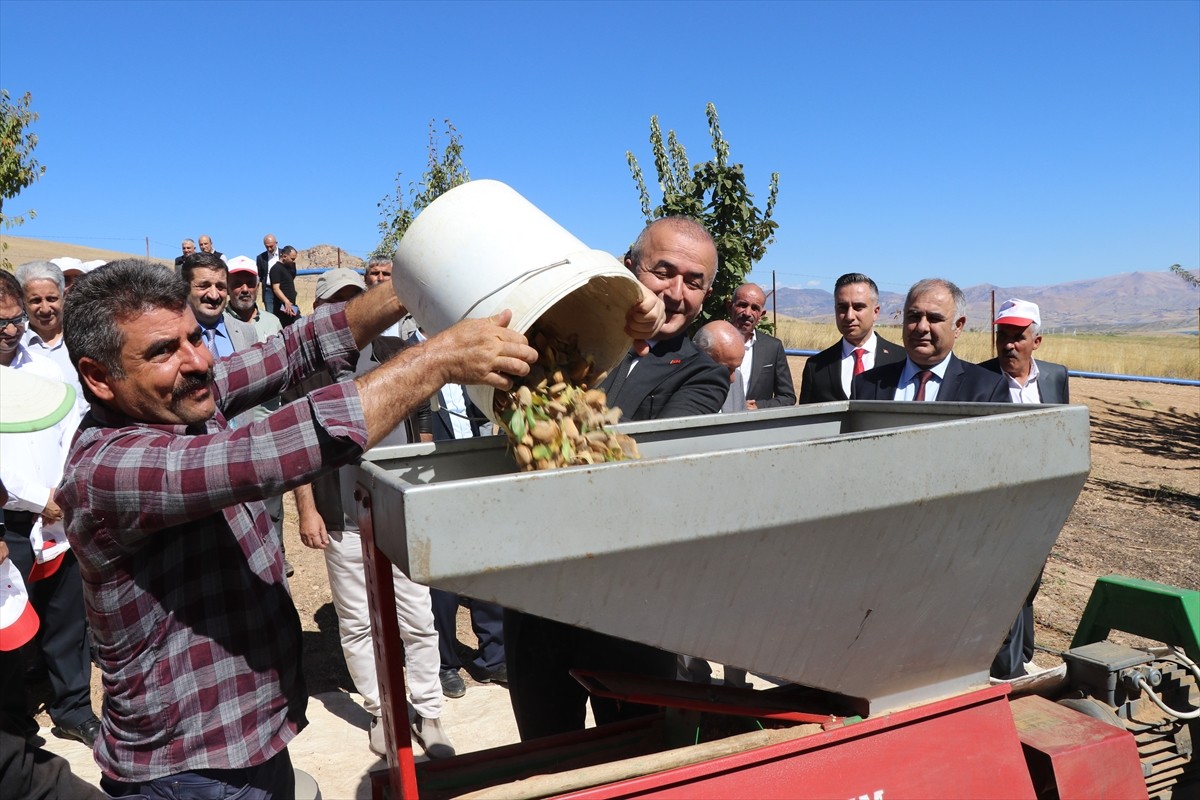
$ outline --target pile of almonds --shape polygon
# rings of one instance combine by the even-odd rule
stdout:
[[[596,388],[605,378],[606,373],[596,374],[593,358],[580,355],[576,336],[561,339],[549,332],[537,331],[529,333],[528,340],[541,356],[528,375],[508,393],[497,393],[496,411],[506,433],[517,464],[521,471],[541,470],[565,466],[602,463],[638,457],[636,445],[630,436],[613,432],[608,428],[619,420],[621,410],[608,408],[604,392]]]

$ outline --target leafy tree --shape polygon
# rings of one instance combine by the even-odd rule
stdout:
[[[31,94],[27,92],[14,104],[10,103],[8,90],[0,89],[0,167],[0,219],[5,230],[23,224],[25,216],[4,214],[3,202],[14,198],[23,190],[41,177],[46,170],[32,156],[38,141],[38,136],[30,131],[29,127],[38,120],[38,114],[30,110]],[[0,256],[0,261],[5,269],[10,269],[11,265],[6,257]],[[27,212],[30,219],[36,218],[36,212],[31,209]],[[8,249],[5,241],[0,249],[0,253]]]
[[[771,218],[777,198],[779,173],[771,173],[766,209],[760,211],[747,187],[743,165],[729,162],[729,144],[721,133],[716,107],[710,102],[706,110],[714,157],[711,161],[690,165],[685,147],[679,142],[674,130],[669,130],[665,141],[656,115],[651,118],[650,137],[662,203],[652,208],[642,171],[632,151],[627,151],[626,157],[640,196],[642,212],[648,222],[661,217],[680,215],[696,219],[713,235],[718,253],[718,267],[711,293],[695,324],[699,326],[711,320],[726,318],[725,303],[774,241],[774,233],[778,226]],[[763,327],[768,327],[764,316]]]
[[[450,120],[446,119],[444,134],[448,141],[444,150],[440,151],[434,120],[429,125],[428,165],[419,182],[409,182],[407,190],[407,204],[401,177],[403,173],[397,172],[395,194],[386,196],[378,204],[382,218],[378,225],[382,238],[372,255],[392,256],[404,234],[412,223],[416,215],[443,193],[470,180],[469,173],[464,165],[462,157],[463,148],[460,136]]]

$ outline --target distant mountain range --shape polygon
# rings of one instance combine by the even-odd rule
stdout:
[[[1172,272],[1135,272],[1046,286],[1000,287],[986,284],[963,289],[968,299],[968,329],[981,330],[990,327],[993,289],[997,306],[1013,296],[1039,303],[1046,332],[1095,331],[1131,332],[1141,330],[1159,332],[1197,330],[1200,291]],[[0,239],[9,246],[5,254],[14,265],[30,260],[70,255],[85,260],[130,257],[123,253],[4,234]],[[810,321],[832,322],[833,295],[825,290],[785,287],[778,289],[774,304],[779,314]],[[341,266],[362,270],[364,261],[332,245],[320,244],[299,251],[299,269]],[[881,324],[898,324],[905,295],[885,291],[881,295]],[[245,253],[253,259],[258,252]]]
[[[986,284],[963,289],[968,301],[968,329],[980,330],[990,327],[993,290],[997,307],[1010,297],[1036,302],[1040,307],[1044,329],[1048,332],[1075,331],[1148,331],[1197,330],[1200,291],[1172,272],[1133,272],[1048,286],[1002,287]],[[775,305],[779,314],[810,321],[832,322],[833,295],[827,290],[785,287],[778,289]],[[880,323],[899,324],[904,299],[903,293],[880,292]]]

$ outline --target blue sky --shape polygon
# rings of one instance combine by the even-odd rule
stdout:
[[[32,91],[45,178],[5,205],[10,214],[34,207],[39,217],[12,233],[125,251],[174,257],[180,239],[208,233],[225,253],[255,256],[267,231],[300,248],[327,242],[363,256],[377,243],[378,201],[393,188],[397,171],[414,180],[425,166],[429,120],[451,119],[461,134],[471,175],[506,181],[591,247],[621,253],[642,226],[638,197],[624,157],[631,148],[650,176],[649,117],[676,131],[694,163],[711,157],[704,108],[715,102],[734,160],[745,163],[752,191],[765,203],[769,173],[780,172],[779,235],[754,274],[761,282],[828,288],[843,271],[864,270],[893,292],[934,274],[963,284],[1038,285],[1200,262],[1200,4],[1193,2],[513,3],[1,2],[0,7],[0,84],[14,96]]]

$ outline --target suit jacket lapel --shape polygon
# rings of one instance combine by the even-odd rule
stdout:
[[[951,353],[950,359],[938,390],[937,399],[941,401],[953,401],[959,399],[964,370],[959,359]]]
[[[824,368],[826,379],[829,383],[830,389],[834,396],[841,400],[849,399],[841,382],[841,342],[839,342],[833,357]]]

